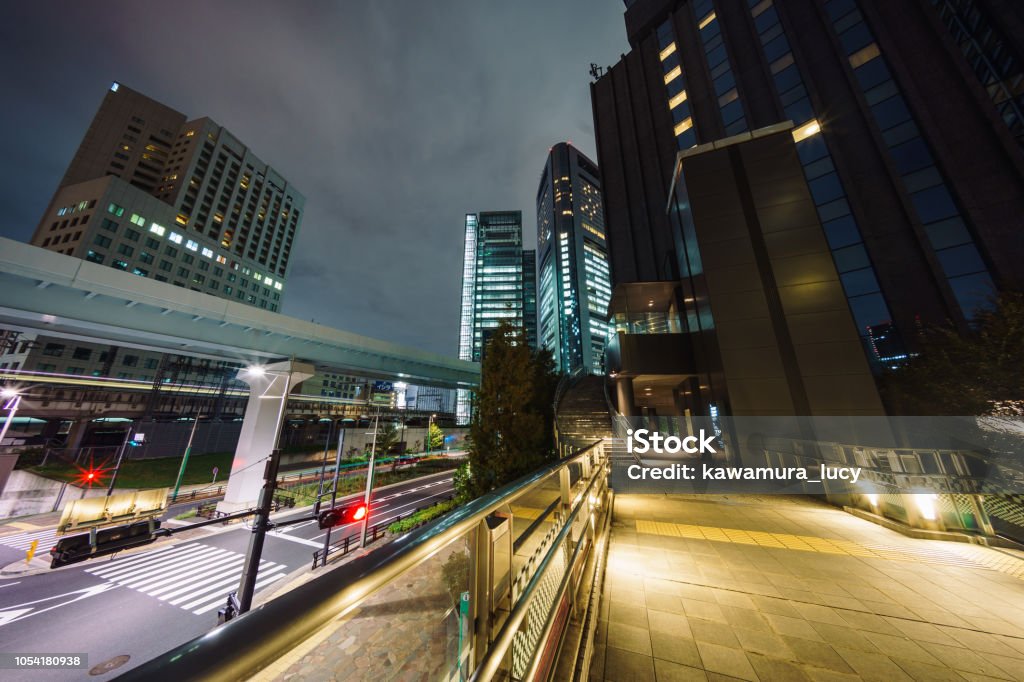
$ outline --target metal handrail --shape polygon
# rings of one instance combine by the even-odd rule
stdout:
[[[526,494],[560,470],[588,457],[601,441],[565,459],[556,461],[503,487],[482,496],[431,524],[402,536],[374,551],[274,599],[200,637],[177,647],[121,675],[117,680],[147,682],[152,679],[199,680],[235,680],[248,678],[279,658],[334,620],[347,614],[380,588],[427,560],[436,552],[478,526],[488,515],[506,508],[509,498]]]

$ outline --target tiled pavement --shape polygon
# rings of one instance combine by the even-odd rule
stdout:
[[[965,544],[911,539],[812,500],[791,497],[621,496],[615,499],[615,517],[591,679],[596,680],[836,680],[1024,680],[1024,588],[1019,559],[1001,551]]]

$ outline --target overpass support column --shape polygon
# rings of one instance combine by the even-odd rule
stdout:
[[[315,370],[312,365],[290,361],[284,361],[256,369],[249,368],[238,373],[238,379],[250,385],[250,394],[224,500],[218,503],[218,512],[231,513],[255,507],[264,482],[265,462],[277,445],[283,421],[287,398],[293,388],[298,384],[314,375]]]
[[[636,415],[635,401],[633,387],[632,378],[628,377],[619,377],[615,382],[618,407],[619,412],[624,416],[630,417]]]

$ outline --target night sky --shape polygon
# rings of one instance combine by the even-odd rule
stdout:
[[[419,1],[174,2],[24,2],[6,4],[0,39],[3,103],[0,109],[0,235],[27,242],[111,81],[117,80],[194,118],[208,116],[227,128],[306,195],[306,212],[293,254],[282,313],[444,354],[456,355],[464,213],[483,210],[523,210],[526,245],[535,245],[535,194],[549,146],[566,139],[596,160],[589,89],[589,63],[614,64],[627,49],[621,3],[616,0]]]

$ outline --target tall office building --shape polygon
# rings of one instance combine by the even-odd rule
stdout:
[[[488,337],[504,319],[524,329],[528,341],[535,348],[537,336],[536,317],[537,301],[534,250],[523,250],[522,211],[466,213],[465,226],[463,282],[461,305],[459,359],[481,362]],[[457,402],[457,416],[460,424],[469,421],[469,391],[459,390]]]
[[[110,86],[33,235],[31,244],[140,276],[277,312],[284,294],[292,246],[301,222],[305,199],[295,188],[226,130],[207,118],[189,120],[185,115],[116,82]],[[146,416],[178,415],[185,404],[176,394],[162,395],[158,388],[165,382],[221,383],[230,387],[237,365],[89,342],[69,343],[64,339],[25,333],[0,347],[0,370],[110,377],[152,384],[152,393],[105,394],[100,400],[148,404]],[[237,404],[225,407],[221,399],[210,406],[212,416],[239,409]]]
[[[138,275],[277,312],[285,289],[292,246],[301,223],[305,199],[286,179],[257,157],[231,133],[208,118],[192,119],[118,83],[111,85],[32,238],[30,243]]]
[[[559,371],[567,373],[582,367],[590,373],[601,373],[608,326],[607,310],[611,292],[603,207],[597,166],[569,143],[560,143],[551,148],[543,171],[537,195],[538,256],[538,335],[540,345],[551,351]]]
[[[666,212],[678,151],[792,120],[796,149],[843,291],[867,356],[877,366],[894,363],[914,350],[919,325],[951,320],[965,330],[974,312],[997,290],[1024,288],[1024,232],[1017,227],[1024,210],[1024,71],[1019,12],[1008,3],[965,0],[904,0],[883,3],[848,0],[637,0],[626,3],[625,22],[632,50],[591,85],[613,278],[618,283],[680,280],[677,236]]]

